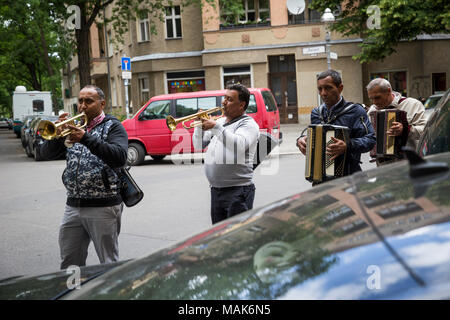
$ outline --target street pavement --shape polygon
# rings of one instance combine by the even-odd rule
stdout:
[[[64,209],[66,195],[61,180],[61,174],[65,167],[65,160],[36,162],[26,156],[19,139],[9,130],[0,130],[0,137],[0,204],[0,279],[13,276],[42,274],[59,270],[59,260],[58,231]],[[190,154],[184,158],[189,160],[186,165],[174,165],[175,157],[169,156],[162,161],[155,161],[147,156],[144,165],[131,168],[131,173],[145,193],[144,200],[133,208],[124,208],[121,233],[119,238],[120,256],[121,260],[145,256],[157,250],[174,244],[211,227],[209,210],[210,200],[209,189],[201,160],[191,164]],[[254,180],[256,187],[254,208],[265,206],[278,200],[309,189],[312,185],[304,179],[304,158],[294,144],[306,124],[284,124],[280,127],[283,134],[283,143],[256,169]],[[92,244],[89,249],[88,265],[98,264],[98,259]],[[375,166],[368,163],[368,157],[363,157],[363,169],[366,170]]]

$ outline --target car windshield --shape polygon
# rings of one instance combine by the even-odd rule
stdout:
[[[430,116],[420,139],[416,150],[420,156],[423,156],[450,151],[450,139],[449,135],[450,129],[450,90],[448,90],[439,101],[435,108],[434,112]]]
[[[442,95],[438,96],[432,96],[428,98],[424,104],[425,109],[430,109],[434,108],[439,101],[442,97]]]

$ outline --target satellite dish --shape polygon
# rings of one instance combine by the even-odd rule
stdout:
[[[287,0],[286,4],[289,12],[294,15],[298,15],[304,12],[305,8],[305,0]]]

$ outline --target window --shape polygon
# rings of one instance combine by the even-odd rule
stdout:
[[[163,100],[159,101],[155,101],[148,105],[146,109],[140,114],[139,119],[142,120],[161,119],[165,119],[169,114],[170,116],[170,107],[171,101],[169,100]]]
[[[151,40],[150,39],[149,30],[149,23],[148,14],[149,13],[145,12],[139,15],[138,23],[137,28],[138,42],[143,42]]]
[[[407,75],[406,71],[389,71],[387,72],[381,72],[371,73],[370,76],[370,80],[372,80],[376,78],[383,78],[389,81],[391,85],[393,91],[400,92],[403,96],[407,97]]]
[[[432,92],[433,94],[440,91],[446,91],[447,87],[446,84],[446,73],[432,73]]]
[[[241,84],[247,87],[251,87],[251,71],[250,66],[237,66],[235,67],[224,67],[223,70],[223,76],[224,74],[223,81],[225,89],[228,85],[235,84]]]
[[[229,25],[252,24],[262,23],[264,24],[270,22],[270,4],[269,0],[242,0],[241,7],[233,7],[229,6],[229,2],[225,0],[221,0],[220,3],[221,25],[225,27]]]
[[[213,97],[190,98],[182,99],[178,99],[176,102],[176,117],[181,117],[190,115],[198,112],[199,109],[206,110],[216,107],[217,99],[214,95]],[[215,115],[217,114],[212,114]]]
[[[277,110],[277,106],[271,93],[267,91],[263,91],[262,94],[265,105],[267,111],[272,112]]]
[[[205,84],[204,73],[203,69],[198,71],[169,72],[166,75],[167,79],[168,93],[189,92],[200,91],[205,90]]]
[[[139,77],[140,96],[140,104],[142,105],[148,101],[149,99],[149,78],[147,77],[141,77],[140,79]]]
[[[104,32],[104,28],[98,28],[98,37],[99,45],[100,57],[105,57],[105,45]]]
[[[294,15],[289,12],[288,13],[288,18],[289,24],[297,24],[316,23],[320,23],[321,21],[321,17],[323,13],[313,10],[309,8],[310,5],[312,0],[305,0],[305,8],[304,12],[298,15]],[[336,18],[340,15],[341,11],[341,7],[339,5],[333,12],[333,13]]]
[[[33,100],[32,102],[33,112],[43,112],[44,110],[44,101],[42,100]]]
[[[113,44],[111,40],[111,30],[109,30],[108,32],[107,30],[107,35],[108,51],[108,57],[112,57],[113,55],[113,53],[114,49]]]
[[[254,94],[251,94],[249,100],[249,104],[246,110],[247,115],[248,114],[252,113],[256,113],[257,111],[257,106]],[[225,98],[223,95],[221,98],[221,106],[222,104],[222,103]]]
[[[112,77],[111,80],[111,101],[112,99],[111,104],[114,107],[118,106],[117,105],[117,93],[116,82],[114,77]]]
[[[166,7],[166,15],[165,19],[166,27],[166,38],[170,39],[177,38],[182,38],[181,17],[180,6],[175,6],[173,7]]]

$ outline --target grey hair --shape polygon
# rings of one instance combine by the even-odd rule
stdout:
[[[383,92],[387,92],[392,89],[391,85],[389,81],[383,78],[374,78],[366,87],[367,91],[369,91],[375,88],[375,87],[379,87]]]
[[[105,100],[105,95],[102,89],[94,85],[87,85],[82,89],[89,88],[87,89],[92,89],[96,90],[96,91],[99,96],[100,100]]]

